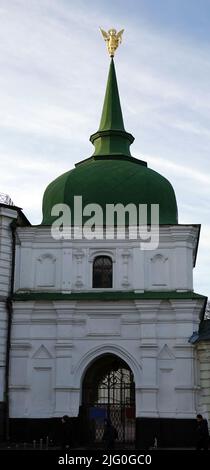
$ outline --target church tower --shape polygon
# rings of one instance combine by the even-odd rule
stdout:
[[[176,197],[170,182],[161,175],[148,167],[146,162],[132,156],[130,150],[134,137],[125,130],[113,57],[111,59],[104,102],[99,130],[89,137],[95,149],[92,156],[76,164],[74,168],[60,176],[47,187],[43,199],[43,218],[40,226],[18,226],[16,230],[14,294],[12,298],[13,310],[10,357],[9,398],[10,435],[30,441],[48,435],[54,428],[55,436],[59,417],[69,415],[75,430],[75,445],[101,445],[104,418],[109,418],[118,430],[118,445],[123,447],[136,445],[142,447],[153,445],[155,437],[162,446],[187,445],[190,441],[196,413],[200,411],[196,352],[189,339],[193,331],[197,330],[206,299],[193,291],[193,270],[196,260],[200,226],[179,224]],[[158,210],[158,220],[154,215]]]

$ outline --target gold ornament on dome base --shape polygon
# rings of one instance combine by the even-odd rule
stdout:
[[[117,33],[116,29],[113,28],[109,30],[107,32],[100,28],[100,30],[106,42],[108,50],[110,57],[114,57],[115,52],[119,45],[122,41],[122,35],[124,31],[124,29],[121,30]]]

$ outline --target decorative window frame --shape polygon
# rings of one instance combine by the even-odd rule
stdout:
[[[103,249],[96,249],[92,251],[91,251],[88,258],[89,266],[90,264],[89,275],[90,282],[89,286],[94,292],[101,291],[105,291],[105,292],[109,291],[113,291],[114,288],[115,290],[115,271],[116,253],[115,251]],[[112,287],[108,288],[97,288],[93,287],[93,265],[95,258],[100,257],[102,257],[105,256],[109,257],[112,261]]]
[[[55,289],[56,284],[56,280],[57,272],[56,274],[57,266],[57,259],[53,253],[47,252],[43,252],[45,253],[40,253],[35,259],[35,264],[34,281],[35,289],[45,290],[48,289]],[[50,260],[54,269],[53,275],[54,279],[53,283],[42,285],[38,283],[38,270],[39,268],[38,263],[39,263],[42,265],[45,260]]]
[[[55,258],[54,254],[50,253],[42,253],[44,254],[40,254],[36,259],[38,261],[42,263],[43,260],[46,259],[51,259],[54,264],[56,261],[56,256]]]

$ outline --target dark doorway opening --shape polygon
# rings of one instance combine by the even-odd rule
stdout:
[[[86,372],[83,382],[82,399],[83,416],[86,417],[87,426],[90,444],[99,446],[103,445],[104,420],[108,418],[117,430],[118,437],[116,443],[116,447],[132,447],[135,442],[135,386],[133,374],[129,366],[123,360],[112,354],[106,354],[94,361]]]

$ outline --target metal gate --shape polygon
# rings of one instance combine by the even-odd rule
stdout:
[[[132,372],[128,366],[121,360],[108,354],[103,360],[98,360],[90,369],[86,375],[83,385],[83,403],[89,423],[89,427],[92,438],[92,442],[99,445],[103,443],[104,424],[104,420],[108,418],[116,429],[118,436],[116,442],[117,446],[131,446],[135,441],[135,385]]]

